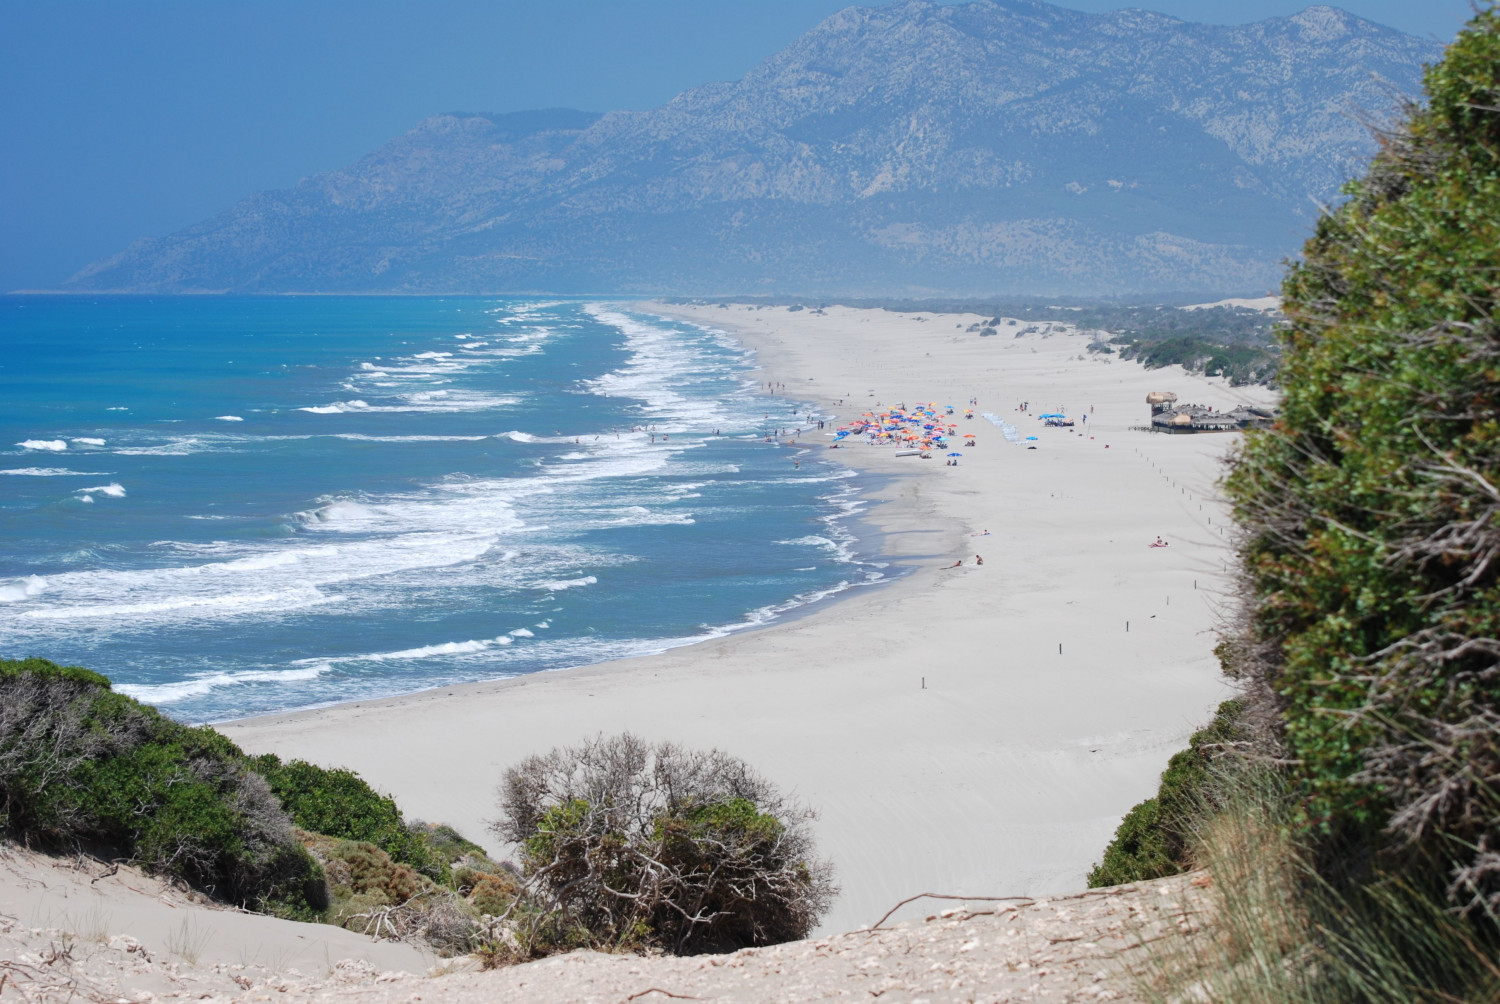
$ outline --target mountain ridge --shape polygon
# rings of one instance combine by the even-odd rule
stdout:
[[[1392,106],[1391,93],[1416,93],[1421,61],[1438,55],[1436,46],[1324,5],[1239,27],[1203,25],[1141,10],[1089,15],[1034,0],[992,0],[954,5],[906,0],[886,7],[851,7],[837,12],[736,81],[699,84],[655,109],[594,114],[564,110],[436,115],[345,168],[305,179],[289,189],[254,194],[219,215],[166,237],[145,239],[73,276],[68,289],[139,292],[469,292],[528,291],[888,293],[1141,293],[1159,289],[1260,292],[1270,287],[1314,217],[1374,146],[1351,110]]]

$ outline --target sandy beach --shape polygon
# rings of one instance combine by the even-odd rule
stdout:
[[[820,313],[772,308],[655,305],[649,308],[721,328],[757,351],[762,379],[786,385],[766,406],[794,429],[790,402],[812,402],[838,424],[878,405],[977,402],[976,418],[959,424],[979,437],[956,466],[857,443],[830,452],[826,436],[810,430],[785,460],[834,459],[878,481],[868,520],[882,532],[883,547],[907,573],[884,586],[858,588],[784,623],[638,659],[221,725],[244,749],[354,768],[417,817],[448,822],[497,853],[506,850],[486,831],[501,771],[526,755],[593,734],[620,731],[733,752],[820,811],[819,847],[836,865],[843,892],[821,929],[831,933],[871,923],[897,901],[918,892],[1040,895],[1079,889],[1125,810],[1152,791],[1166,761],[1227,693],[1212,652],[1215,604],[1223,597],[1227,519],[1213,486],[1236,434],[1160,436],[1146,432],[1148,390],[1218,407],[1273,401],[1273,393],[1089,354],[1089,337],[1064,327],[1022,322],[988,338],[966,330],[978,317],[832,308]],[[1072,430],[1048,428],[1014,410],[1019,401],[1089,419]],[[983,411],[1007,418],[1036,443],[1008,445]]]

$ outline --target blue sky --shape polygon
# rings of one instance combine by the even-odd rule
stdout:
[[[700,82],[737,78],[822,18],[849,4],[843,0],[435,0],[417,4],[377,0],[0,0],[0,290],[48,286],[141,236],[159,236],[198,221],[256,190],[285,187],[310,174],[342,166],[433,113],[456,110],[505,111],[558,106],[598,110],[651,107]],[[1407,32],[1449,40],[1471,13],[1469,0],[1345,0],[1343,9]],[[1309,5],[1295,0],[1163,0],[1143,3],[1065,0],[1061,6],[1097,11],[1139,5],[1189,20],[1235,24],[1294,13]]]

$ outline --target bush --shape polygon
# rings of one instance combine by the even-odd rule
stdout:
[[[244,766],[244,756],[234,744],[211,729],[185,727],[112,690],[107,678],[82,669],[30,659],[0,662],[0,824],[10,836],[55,849],[102,849],[235,903],[292,916],[310,917],[326,905],[321,870],[292,835],[290,822],[264,780]]]
[[[805,937],[837,894],[830,865],[813,858],[812,811],[792,805],[741,761],[719,751],[691,752],[668,742],[652,746],[627,733],[528,758],[505,774],[500,793],[503,816],[494,828],[497,836],[519,845],[525,884],[509,919],[522,954],[541,954],[560,947],[659,948],[678,953],[730,950]]]
[[[1136,805],[1121,822],[1101,862],[1087,876],[1090,889],[1163,877],[1184,871],[1193,866],[1191,851],[1193,834],[1203,816],[1213,813],[1223,801],[1222,782],[1212,767],[1226,747],[1239,743],[1244,737],[1242,701],[1234,700],[1221,703],[1211,724],[1191,736],[1188,749],[1174,755],[1163,773],[1157,795]]]
[[[479,859],[489,861],[482,847],[463,837],[456,829],[446,824],[429,823],[418,820],[408,824],[409,829],[425,845],[427,854],[436,862],[449,868],[466,859]]]
[[[1147,370],[1180,364],[1187,371],[1228,378],[1233,386],[1271,382],[1276,378],[1279,359],[1274,351],[1262,346],[1243,344],[1222,344],[1210,338],[1197,335],[1185,335],[1155,340],[1147,338],[1120,338],[1122,359],[1138,359]]]
[[[325,918],[329,923],[369,935],[419,943],[447,956],[470,951],[478,944],[481,931],[477,910],[451,889],[439,885],[406,864],[398,862],[374,843],[333,838],[322,835],[303,833],[304,840],[325,871],[330,891],[330,905]]]
[[[1442,885],[1426,885],[1408,870],[1376,865],[1356,884],[1331,881],[1321,872],[1316,837],[1295,825],[1302,797],[1283,771],[1260,761],[1235,758],[1220,762],[1216,788],[1223,800],[1217,810],[1197,821],[1192,842],[1193,859],[1209,871],[1208,900],[1193,923],[1191,897],[1186,902],[1188,921],[1152,939],[1146,960],[1135,962],[1135,999],[1152,1004],[1180,1004],[1184,1001],[1229,1001],[1247,1004],[1476,1004],[1500,1000],[1500,972],[1493,961],[1500,946],[1493,930],[1478,930],[1449,907]]]
[[[1483,912],[1500,906],[1500,573],[1500,258],[1500,12],[1480,12],[1425,77],[1430,103],[1387,134],[1367,176],[1347,187],[1348,201],[1322,218],[1284,284],[1283,408],[1275,429],[1249,435],[1226,484],[1244,533],[1240,550],[1250,604],[1237,646],[1250,694],[1274,716],[1302,800],[1296,823],[1314,835],[1329,862],[1413,853],[1447,859],[1455,903]]]
[[[494,873],[473,873],[473,880],[467,892],[467,899],[480,914],[495,917],[501,916],[515,903],[521,892],[521,883],[518,877],[500,869]]]
[[[372,843],[399,862],[409,865],[433,879],[445,880],[445,865],[433,855],[422,835],[407,827],[393,798],[379,794],[355,772],[346,769],[324,768],[298,759],[283,763],[274,754],[254,758],[250,765],[265,778],[296,826],[308,831],[342,839]]]

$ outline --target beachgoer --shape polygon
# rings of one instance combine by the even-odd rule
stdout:
[[[948,568],[957,568],[962,566],[962,559],[958,559],[952,566],[945,566]]]
[[[981,566],[984,562],[982,557],[976,554],[976,564]]]

